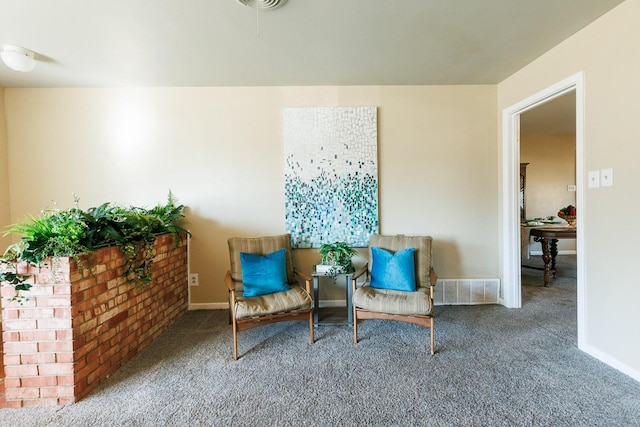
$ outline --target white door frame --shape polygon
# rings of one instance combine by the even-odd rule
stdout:
[[[501,304],[507,307],[518,308],[522,307],[521,282],[520,234],[519,189],[520,138],[519,132],[520,114],[571,91],[576,91],[576,207],[579,214],[579,226],[577,230],[576,248],[577,252],[577,297],[578,345],[581,349],[585,343],[586,330],[585,325],[585,309],[586,305],[584,263],[585,256],[584,237],[586,225],[584,211],[584,74],[580,72],[539,92],[516,104],[503,110],[502,117],[502,205],[501,217],[502,245],[502,273],[503,293]]]

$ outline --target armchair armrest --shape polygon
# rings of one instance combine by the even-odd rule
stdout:
[[[225,279],[225,283],[227,284],[229,301],[229,320],[230,324],[235,324],[235,310],[236,296],[235,285],[232,278],[230,270],[226,272]]]
[[[368,274],[368,264],[367,262],[361,269],[354,273],[353,277],[352,275],[352,280],[354,280],[354,281],[366,273]]]
[[[354,273],[352,277],[352,285],[351,283],[352,289],[352,293],[356,291],[357,285],[357,279],[364,275],[368,278],[369,271],[368,270],[368,263],[364,265],[362,269]]]
[[[437,275],[433,268],[431,268],[430,271],[430,286],[433,287],[436,285],[437,281]]]
[[[305,281],[305,285],[306,291],[310,294],[308,295],[313,295],[312,290],[312,284],[311,286],[312,277],[309,275],[298,270],[294,269],[294,275],[298,277],[299,277]]]
[[[309,275],[296,269],[294,269],[294,275],[295,275],[306,281],[311,281],[312,279],[313,278]]]
[[[225,282],[227,286],[229,292],[234,292],[235,294],[235,285],[232,278],[230,270],[229,272],[228,270],[225,276]]]

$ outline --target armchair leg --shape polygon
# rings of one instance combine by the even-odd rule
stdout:
[[[430,345],[431,355],[433,356],[435,352],[434,350],[435,348],[435,331],[433,318],[432,317],[431,322],[430,335],[431,333],[430,340]]]
[[[358,343],[358,339],[357,320],[357,313],[355,307],[355,305],[353,311],[354,311],[353,316],[353,322],[354,340],[354,344],[356,344]]]
[[[234,319],[233,324],[233,343],[234,349],[233,347],[234,355],[234,360],[238,360],[238,348],[237,329],[237,325]]]
[[[310,343],[313,344],[314,344],[315,340],[314,333],[313,314],[313,311],[311,311],[309,315],[309,323],[310,339]]]

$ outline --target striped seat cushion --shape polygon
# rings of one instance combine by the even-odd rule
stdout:
[[[303,288],[293,285],[290,290],[261,296],[248,298],[238,297],[236,304],[236,319],[240,320],[243,319],[298,310],[310,309],[313,304],[312,298]]]
[[[400,291],[384,289],[375,289],[366,284],[354,291],[353,298],[353,303],[356,307],[371,311],[405,315],[432,315],[433,307],[428,288],[420,287],[414,292]]]

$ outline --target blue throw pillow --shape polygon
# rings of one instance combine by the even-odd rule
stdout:
[[[243,295],[246,297],[252,297],[270,294],[277,292],[286,291],[291,289],[287,282],[285,248],[263,256],[260,255],[241,252],[240,255],[242,274],[242,279],[244,288]]]
[[[393,253],[385,249],[375,247],[371,247],[372,257],[371,280],[370,285],[372,288],[408,291],[412,292],[416,290],[415,265],[414,254],[416,248],[409,248]]]

